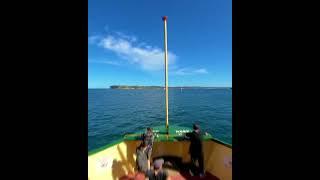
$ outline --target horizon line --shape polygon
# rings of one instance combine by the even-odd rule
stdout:
[[[232,86],[168,86],[168,88],[182,87],[191,88],[232,88]],[[108,87],[88,87],[88,89],[113,89],[110,86]],[[140,87],[137,85],[111,85],[114,86],[136,86]],[[158,87],[163,87],[163,88],[166,86],[155,86]],[[146,87],[153,87],[151,86],[143,86]]]

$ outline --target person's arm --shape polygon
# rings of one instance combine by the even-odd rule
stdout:
[[[151,145],[153,145],[155,136],[154,132],[152,135],[151,141]]]
[[[200,131],[201,136],[207,136],[208,135],[207,131]]]
[[[164,171],[165,177],[166,180],[171,180],[171,177],[170,179],[168,171]]]
[[[192,133],[188,132],[190,133],[185,133],[184,138],[186,139],[190,139]]]
[[[145,173],[145,180],[149,180],[150,174],[151,173],[150,170],[147,170]]]

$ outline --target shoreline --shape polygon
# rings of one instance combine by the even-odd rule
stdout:
[[[113,85],[106,89],[124,89],[128,90],[135,89],[163,89],[166,87],[162,86],[135,86],[119,85]],[[171,87],[167,87],[170,89],[232,89],[232,87],[209,87],[193,86],[173,86]]]

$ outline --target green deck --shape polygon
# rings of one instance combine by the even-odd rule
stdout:
[[[156,126],[158,127],[153,127],[153,131],[155,135],[155,142],[166,141],[177,141],[184,140],[184,134],[188,132],[192,132],[192,129],[190,128],[175,126],[169,126],[169,134],[167,134],[167,130],[166,130],[165,126]],[[123,139],[126,140],[141,140],[141,134],[145,132],[145,129],[134,134],[129,134],[125,135]],[[210,134],[207,134],[203,136],[203,140],[209,140],[213,138]]]
[[[155,142],[170,141],[174,142],[175,141],[180,141],[185,140],[184,138],[184,134],[188,132],[192,132],[191,128],[175,126],[169,126],[169,134],[167,134],[167,130],[166,130],[165,126],[157,126],[152,128],[155,135],[155,139],[154,140]],[[89,157],[91,155],[99,152],[114,145],[122,142],[123,141],[128,141],[141,140],[141,136],[145,131],[145,129],[141,129],[143,130],[137,132],[134,134],[127,134],[121,139],[115,141],[102,147],[93,150],[89,152],[88,153]],[[207,141],[211,140],[229,147],[232,148],[232,145],[228,143],[219,140],[213,137],[211,134],[208,133],[202,137],[202,141]]]

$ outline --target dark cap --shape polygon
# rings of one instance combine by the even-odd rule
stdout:
[[[200,126],[196,124],[193,124],[193,129],[196,130],[200,129]]]
[[[164,162],[164,160],[162,159],[158,159],[154,161],[154,167],[155,169],[159,169],[162,165]]]

